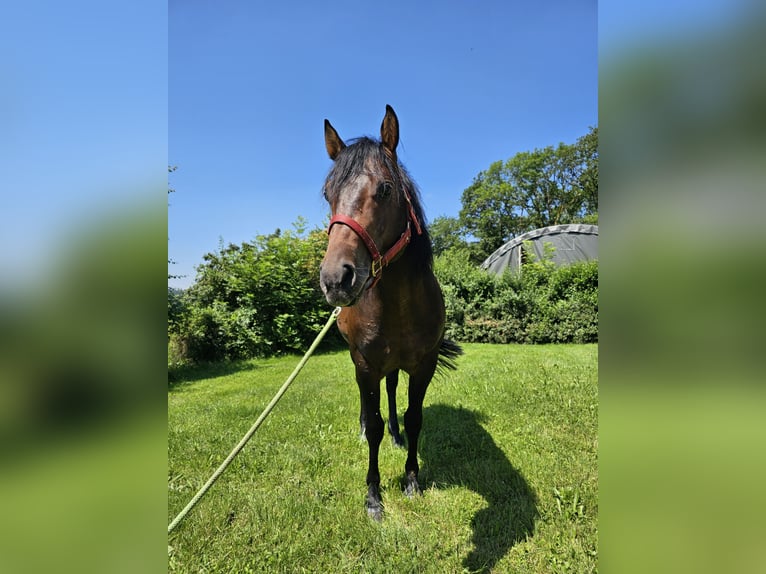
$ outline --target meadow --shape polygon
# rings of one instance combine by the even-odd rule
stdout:
[[[518,345],[466,344],[457,370],[434,378],[426,397],[419,453],[423,496],[409,499],[402,492],[406,452],[393,446],[387,434],[380,450],[381,489],[386,512],[380,524],[368,519],[364,507],[367,446],[359,437],[359,397],[348,352],[329,352],[313,357],[258,432],[203,499],[168,538],[169,572],[363,572],[367,573],[554,572],[597,572],[598,528],[598,429],[597,344]],[[299,357],[291,356],[189,368],[175,374],[168,391],[168,524],[175,517],[252,424],[297,363]],[[398,396],[400,425],[406,405],[407,375],[401,375]]]

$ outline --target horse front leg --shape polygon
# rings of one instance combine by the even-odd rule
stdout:
[[[400,433],[397,415],[396,394],[398,383],[398,375],[399,371],[395,370],[386,376],[386,387],[388,402],[388,418],[387,427],[392,438],[393,444],[398,447],[404,447],[404,442]]]
[[[359,417],[360,429],[360,440],[366,440],[366,429],[367,425],[366,420],[366,413],[364,405],[364,395],[365,391],[360,387],[360,413]]]
[[[364,432],[368,445],[369,456],[366,480],[368,490],[366,498],[366,507],[368,515],[378,521],[382,519],[383,507],[380,493],[379,454],[379,449],[384,433],[384,423],[380,411],[380,379],[373,376],[357,373],[357,381],[360,392],[362,417],[365,425]]]
[[[422,418],[423,404],[427,388],[435,371],[436,363],[434,360],[433,365],[427,364],[417,373],[411,375],[408,390],[408,407],[403,418],[408,441],[408,453],[405,465],[405,494],[409,497],[422,494],[418,479],[419,468],[417,452],[418,441],[422,425]]]

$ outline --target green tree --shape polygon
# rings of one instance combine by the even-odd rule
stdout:
[[[503,243],[518,233],[518,229],[523,228],[515,196],[515,190],[509,178],[505,164],[501,161],[496,161],[490,165],[489,169],[478,174],[471,185],[462,193],[462,208],[459,214],[459,220],[465,230],[479,240],[479,251],[486,256]]]
[[[598,128],[592,129],[573,144],[561,144],[527,152],[521,152],[504,162],[493,162],[488,169],[480,173],[463,193],[459,219],[463,229],[479,240],[479,253],[484,257],[515,236],[530,230],[551,225],[582,222],[593,217],[598,212]]]
[[[462,226],[458,218],[443,216],[439,216],[432,221],[429,227],[429,233],[432,243],[434,256],[437,256],[449,250],[465,246],[466,243],[463,237],[463,231]]]
[[[583,167],[579,175],[579,187],[582,191],[583,202],[585,207],[585,214],[584,218],[589,218],[597,224],[598,218],[598,197],[599,177],[598,158],[599,160],[598,147],[598,127],[592,127],[586,135],[579,138],[575,145],[576,153],[575,162]]]

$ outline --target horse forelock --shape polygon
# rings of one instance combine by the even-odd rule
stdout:
[[[323,187],[323,191],[328,201],[333,203],[347,183],[355,177],[364,173],[369,173],[368,160],[377,166],[383,165],[394,180],[400,193],[393,197],[397,203],[405,201],[401,189],[406,188],[410,195],[415,212],[421,223],[425,225],[425,215],[423,211],[419,189],[403,165],[387,153],[379,141],[368,137],[362,137],[352,140],[339,154],[328,174]]]

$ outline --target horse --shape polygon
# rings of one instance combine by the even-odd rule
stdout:
[[[360,427],[369,449],[366,504],[367,515],[380,522],[383,515],[378,458],[384,431],[380,402],[380,382],[385,376],[388,399],[388,429],[395,446],[404,447],[397,420],[396,393],[400,369],[409,374],[408,405],[404,417],[404,428],[407,440],[404,491],[409,498],[423,494],[418,480],[417,444],[422,425],[424,396],[431,380],[437,370],[456,368],[455,358],[463,353],[460,346],[445,338],[445,306],[440,286],[433,272],[433,252],[418,189],[396,154],[399,137],[399,122],[393,108],[387,104],[379,140],[368,137],[357,138],[345,143],[328,120],[324,120],[325,147],[333,163],[323,186],[323,195],[330,205],[331,217],[327,230],[328,246],[320,267],[320,287],[328,303],[342,308],[337,319],[339,331],[348,344],[360,396]]]

